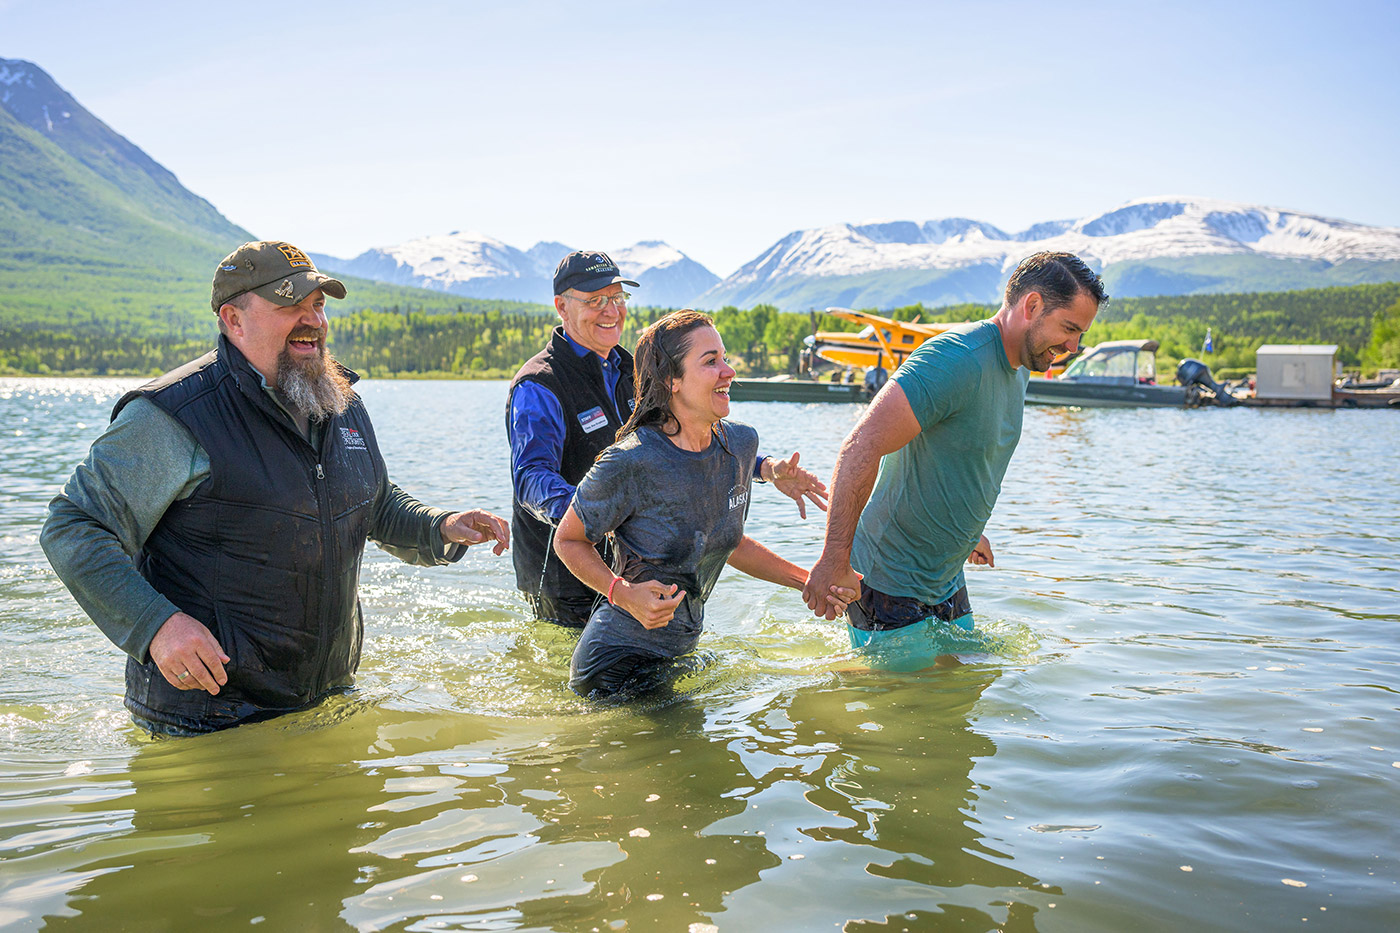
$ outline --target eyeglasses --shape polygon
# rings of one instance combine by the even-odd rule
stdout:
[[[611,296],[598,296],[588,299],[583,299],[571,294],[567,296],[594,311],[600,311],[610,304],[614,305],[620,308],[625,308],[627,301],[632,297],[630,293],[623,291]]]

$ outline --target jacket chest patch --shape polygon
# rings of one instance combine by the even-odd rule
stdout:
[[[595,407],[577,415],[578,419],[585,433],[591,433],[607,426],[608,418],[601,407]]]
[[[367,451],[367,446],[363,437],[359,431],[349,427],[341,426],[339,428],[342,444],[346,449],[361,450]]]

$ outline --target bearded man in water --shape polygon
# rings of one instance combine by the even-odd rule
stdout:
[[[125,703],[137,724],[155,733],[186,735],[210,732],[310,707],[330,694],[351,688],[364,632],[356,587],[365,541],[372,540],[404,561],[429,566],[457,561],[469,545],[494,540],[497,555],[509,545],[508,523],[489,512],[433,509],[412,498],[389,480],[370,419],[353,386],[358,377],[326,353],[326,297],[345,298],[345,284],[318,271],[305,253],[284,241],[244,243],[220,263],[213,276],[211,304],[221,333],[215,350],[120,397],[108,426],[51,505],[40,539],[46,555],[83,610],[127,656]]]

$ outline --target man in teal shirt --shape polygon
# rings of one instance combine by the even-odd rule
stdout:
[[[963,561],[993,566],[994,556],[983,531],[999,494],[1004,473],[1020,437],[1028,371],[1044,371],[1057,354],[1074,351],[1106,297],[1101,279],[1081,260],[1069,253],[1041,252],[1024,259],[1009,279],[1002,307],[991,319],[956,327],[922,344],[891,378],[842,445],[835,467],[824,549],[803,592],[809,608],[834,619],[824,596],[834,584],[860,589],[861,599],[847,608],[852,644],[861,648],[887,633],[938,620],[971,628],[971,613],[962,570]]]

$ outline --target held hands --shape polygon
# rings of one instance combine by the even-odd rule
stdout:
[[[967,561],[975,565],[983,565],[994,567],[994,556],[989,541],[983,534],[969,556],[968,555]]]
[[[817,476],[798,466],[800,453],[795,451],[790,457],[780,460],[766,458],[764,462],[766,477],[779,491],[791,498],[797,503],[800,517],[806,519],[806,504],[804,497],[808,499],[822,511],[827,511],[828,492],[826,485],[819,480]]]
[[[859,599],[861,575],[851,567],[848,559],[833,559],[824,552],[821,558],[814,564],[802,589],[804,603],[817,615],[831,621],[841,615],[849,604]]]
[[[656,581],[645,581],[633,584],[619,578],[614,585],[612,597],[614,604],[622,608],[649,630],[666,626],[673,617],[677,607],[686,595],[677,584],[666,585]]]
[[[168,683],[179,690],[204,690],[213,695],[217,695],[221,686],[227,683],[228,678],[223,664],[230,660],[207,627],[191,616],[182,612],[176,612],[165,621],[150,643],[149,654]]]
[[[460,544],[468,546],[494,540],[496,544],[493,549],[494,554],[501,555],[509,546],[509,524],[501,518],[485,510],[471,510],[450,515],[443,521],[440,529],[443,540],[450,544]]]

